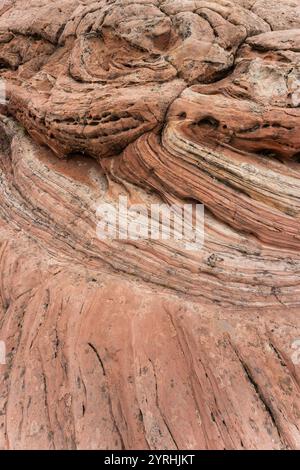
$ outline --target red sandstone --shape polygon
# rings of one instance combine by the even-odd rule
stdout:
[[[300,0],[150,0],[62,0],[0,0],[0,78],[5,81],[8,101],[0,109],[0,340],[6,342],[7,360],[0,368],[0,449],[300,449],[300,372],[294,342],[300,339],[300,180],[299,175],[300,127]],[[97,238],[95,207],[99,201],[113,202],[121,195],[128,195],[132,203],[197,201],[206,204],[205,245],[198,253],[183,251],[170,241],[102,241]]]

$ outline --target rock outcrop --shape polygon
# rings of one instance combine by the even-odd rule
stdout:
[[[5,85],[7,101],[0,106],[0,338],[6,345],[6,364],[0,365],[0,449],[300,449],[300,92],[300,0],[136,0],[29,0],[5,0],[0,2],[0,77]],[[127,196],[131,204],[202,202],[206,207],[204,247],[198,252],[186,250],[174,240],[100,240],[96,234],[98,203],[116,203],[120,195]]]

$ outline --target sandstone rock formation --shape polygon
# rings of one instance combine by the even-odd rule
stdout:
[[[6,343],[6,365],[0,365],[0,449],[300,449],[300,177],[300,0],[0,0],[0,77],[5,84],[7,100],[0,107],[0,340]],[[96,234],[96,208],[99,201],[113,203],[124,194],[134,203],[164,202],[182,204],[187,200],[206,204],[204,248],[198,252],[186,251],[172,240],[100,240]]]

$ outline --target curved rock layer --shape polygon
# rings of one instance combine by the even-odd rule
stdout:
[[[300,151],[300,4],[298,0],[274,1],[259,0],[91,1],[5,0],[0,3],[0,77],[5,85],[7,101],[0,106],[0,338],[7,346],[6,365],[0,365],[0,448],[7,449],[137,449],[262,449],[300,448],[300,360],[298,352],[300,341],[300,182],[299,173]],[[127,196],[131,204],[203,202],[206,209],[204,247],[199,252],[189,251],[173,240],[100,240],[96,233],[98,203],[116,204],[120,195]]]

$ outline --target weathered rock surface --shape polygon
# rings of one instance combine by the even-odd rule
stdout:
[[[0,365],[0,449],[136,449],[260,449],[300,448],[300,331],[300,180],[299,176],[300,134],[300,4],[298,0],[175,1],[83,0],[6,0],[0,2],[0,76],[5,82],[8,101],[0,108],[0,339],[7,344],[7,365]],[[119,195],[127,195],[132,203],[200,201],[206,205],[205,243],[201,252],[186,251],[173,241],[149,241],[99,240],[96,234],[96,208],[99,201],[115,203]]]

